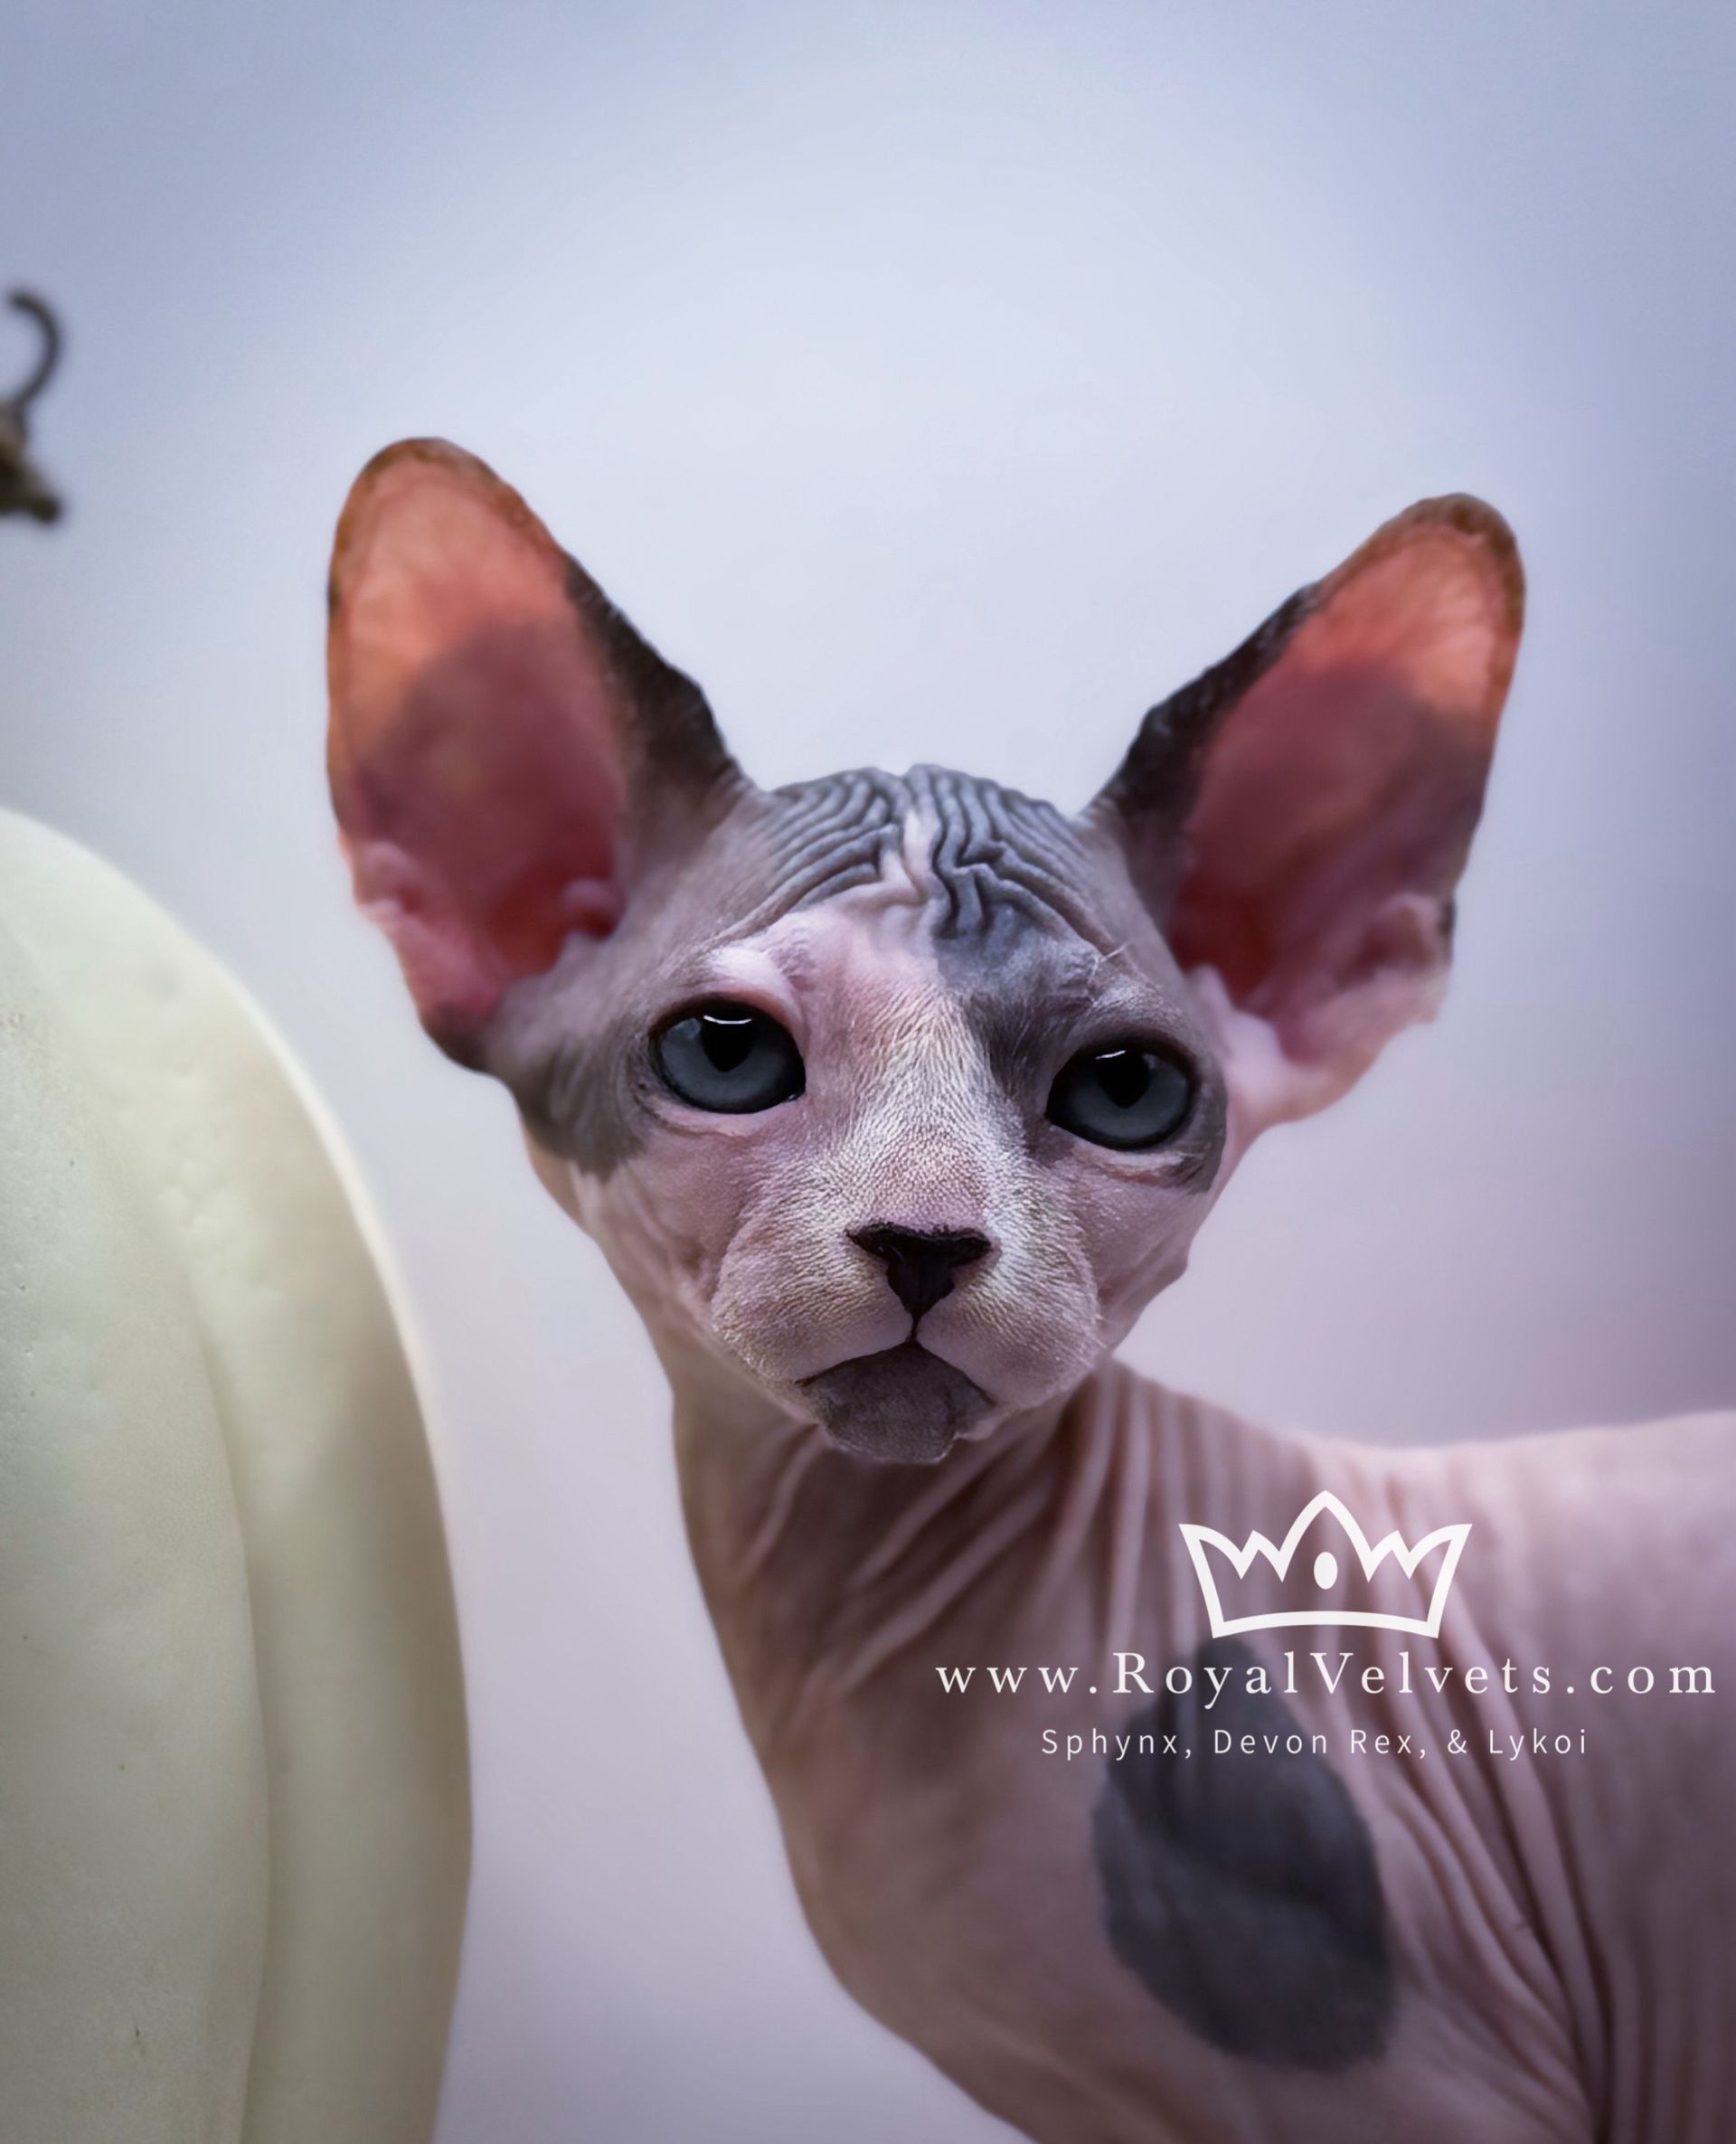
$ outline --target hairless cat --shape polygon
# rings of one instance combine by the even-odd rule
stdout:
[[[448,1054],[507,1082],[540,1177],[603,1248],[668,1371],[686,1524],[706,1598],[815,1936],[845,1987],[988,2109],[1051,2144],[1694,2142],[1736,2134],[1736,1745],[1726,1706],[1736,1446],[1728,1415],[1419,1452],[1279,1437],[1130,1374],[1111,1355],[1145,1304],[1183,1270],[1194,1234],[1255,1134],[1329,1103],[1440,996],[1454,907],[1521,629],[1522,573],[1506,524],[1464,496],[1417,505],[1144,720],[1119,770],[1080,817],[940,768],[848,773],[764,793],[732,761],[697,687],[657,656],[487,468],[442,442],[405,441],[368,466],[342,517],[332,577],[330,776],[358,900],[392,939],[424,1026]]]

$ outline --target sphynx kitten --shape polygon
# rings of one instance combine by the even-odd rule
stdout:
[[[1441,994],[1454,908],[1521,628],[1522,575],[1506,525],[1467,496],[1416,505],[1144,721],[1118,771],[1079,817],[949,770],[859,771],[762,793],[732,761],[696,686],[662,661],[488,468],[441,442],[405,441],[368,466],[342,517],[332,577],[330,779],[359,901],[392,939],[424,1026],[449,1054],[508,1083],[546,1186],[600,1242],[667,1368],[689,1538],[743,1717],[774,1795],[799,1897],[825,1955],[854,1997],[987,2108],[1051,2144],[1726,2142],[1736,2130],[1736,1744],[1728,1708],[1736,1445],[1728,1416],[1418,1453],[1283,1439],[1127,1373],[1111,1355],[1145,1304],[1184,1270],[1193,1236],[1255,1134],[1332,1101]],[[1210,1610],[1181,1523],[1277,1544],[1323,1490],[1386,1553],[1366,1568],[1344,1527],[1218,1574],[1234,1609]],[[987,1663],[1033,1663],[1018,1691],[995,1689]]]

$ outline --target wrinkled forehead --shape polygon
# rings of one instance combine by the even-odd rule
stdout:
[[[1017,937],[1017,925],[1068,931],[1107,950],[1115,930],[1103,910],[1099,867],[1072,824],[1055,808],[991,782],[938,768],[920,767],[896,778],[873,770],[841,774],[771,793],[765,831],[777,879],[776,902],[788,913],[863,887],[880,886],[888,901],[920,909],[934,941],[961,947]]]
[[[757,838],[770,866],[769,891],[734,928],[723,963],[750,981],[756,963],[769,964],[793,990],[834,997],[845,1012],[870,1018],[876,1006],[908,1019],[918,998],[948,1000],[998,1061],[1016,1054],[1034,1022],[1087,1014],[1187,1027],[1185,993],[1166,948],[1109,855],[1053,807],[976,778],[925,766],[896,778],[873,770],[843,774],[772,792]]]
[[[856,771],[749,798],[629,909],[624,928],[600,941],[572,940],[555,969],[514,988],[493,1039],[490,1065],[513,1088],[538,1136],[603,1176],[644,1144],[644,1102],[656,1091],[650,1043],[658,1023],[707,996],[760,1001],[850,1074],[848,1091],[859,1098],[890,1080],[907,1091],[978,1092],[985,1071],[1002,1091],[1021,1094],[1055,1070],[1055,1052],[1132,1033],[1155,1034],[1210,1063],[1187,988],[1112,845],[1049,806],[951,770],[920,768],[903,776]]]

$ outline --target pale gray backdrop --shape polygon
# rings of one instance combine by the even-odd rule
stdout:
[[[1467,898],[1450,1008],[1330,1118],[1270,1138],[1229,1195],[1187,1279],[1135,1336],[1140,1364],[1269,1417],[1406,1440],[1664,1412],[1732,1396],[1732,750],[1727,681],[1736,515],[1729,8],[1282,4],[706,5],[14,5],[1,40],[0,272],[52,291],[73,336],[39,440],[73,503],[61,532],[0,526],[0,794],[101,847],[219,948],[290,1035],[346,1123],[400,1251],[424,1329],[467,1652],[477,1794],[476,1884],[440,2144],[847,2144],[1003,2134],[835,1992],[804,1934],[684,1554],[657,1372],[599,1260],[533,1186],[503,1100],[421,1043],[386,949],[351,913],[322,795],[321,577],[332,520],[355,467],[392,436],[443,431],[495,460],[652,635],[705,683],[748,768],[769,782],[862,760],[954,760],[1074,805],[1109,769],[1139,712],[1415,496],[1472,487],[1514,520],[1533,572],[1533,619]],[[27,345],[0,326],[0,388]]]

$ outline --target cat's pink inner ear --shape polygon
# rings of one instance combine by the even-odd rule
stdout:
[[[626,784],[616,712],[617,685],[569,594],[568,561],[523,501],[479,462],[438,441],[408,441],[376,458],[356,482],[341,521],[333,560],[328,763],[334,800],[361,902],[392,936],[424,1024],[444,1041],[460,1042],[485,1021],[512,981],[550,968],[571,931],[606,932],[619,912],[616,835]]]
[[[1445,968],[1453,894],[1479,813],[1498,720],[1516,652],[1524,601],[1516,551],[1501,518],[1473,499],[1430,501],[1389,524],[1320,586],[1277,660],[1225,717],[1211,744],[1186,830],[1187,864],[1167,930],[1183,967],[1214,970],[1233,1006],[1267,1021],[1292,1064],[1320,1066],[1333,1089],[1350,1083],[1395,1028],[1430,1011]]]

